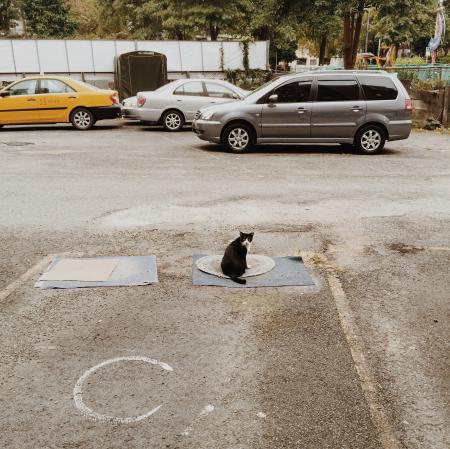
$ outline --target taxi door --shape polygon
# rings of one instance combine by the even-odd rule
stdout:
[[[58,123],[68,121],[67,115],[74,105],[78,98],[78,93],[72,88],[62,81],[57,79],[52,79],[40,79],[39,81],[36,98],[37,98],[37,104],[39,109],[40,121],[44,123]]]
[[[0,97],[0,124],[14,124],[39,123],[39,109],[37,105],[36,95],[37,81],[36,79],[27,79],[16,83],[1,92]]]

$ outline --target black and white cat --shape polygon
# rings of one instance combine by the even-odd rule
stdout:
[[[240,232],[240,236],[229,244],[226,249],[221,262],[221,268],[223,273],[231,278],[235,282],[242,284],[246,284],[246,280],[239,277],[244,274],[246,269],[250,268],[247,263],[246,257],[250,249],[254,234],[253,232],[247,233]]]

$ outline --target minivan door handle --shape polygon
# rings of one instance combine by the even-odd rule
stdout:
[[[353,106],[352,110],[355,112],[363,111],[361,110],[363,109],[359,106]]]
[[[306,112],[305,108],[301,107],[298,107],[297,110],[299,114],[304,114]]]

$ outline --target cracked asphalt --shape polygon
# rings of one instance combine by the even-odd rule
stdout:
[[[91,132],[77,132],[66,126],[7,127],[0,131],[0,338],[0,447],[11,449],[139,449],[143,448],[242,449],[448,449],[449,440],[449,389],[450,135],[415,131],[407,141],[388,143],[385,154],[365,157],[334,146],[266,146],[244,155],[227,154],[220,147],[199,141],[189,130],[174,134],[128,122],[114,121],[99,124]],[[302,255],[318,286],[314,290],[297,287],[248,289],[230,289],[191,286],[191,257],[194,252],[220,253],[241,227],[255,231],[253,252],[269,255]],[[33,287],[43,261],[52,254],[83,256],[106,255],[157,255],[160,282],[152,286],[63,290],[38,290]],[[117,417],[137,417],[160,405],[161,409],[145,420],[126,424],[89,420],[74,406],[73,389],[79,377],[102,361],[127,356],[148,357],[171,365],[173,372],[140,361],[116,362],[93,373],[83,385],[83,402],[97,413]]]

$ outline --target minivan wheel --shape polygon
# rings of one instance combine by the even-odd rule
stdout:
[[[355,139],[355,144],[360,152],[364,154],[376,154],[382,152],[384,147],[386,138],[383,129],[375,125],[369,125],[362,128],[358,133]]]
[[[237,123],[231,125],[226,128],[223,134],[223,142],[226,148],[230,151],[236,153],[244,153],[250,148],[253,143],[253,134],[251,129],[248,125],[244,124]]]
[[[183,127],[185,121],[183,116],[180,112],[173,110],[167,111],[163,114],[162,121],[163,126],[165,130],[172,132],[180,131]]]
[[[78,130],[85,131],[90,129],[94,126],[95,120],[92,112],[85,108],[78,108],[73,111],[71,115],[70,120],[73,126]]]

